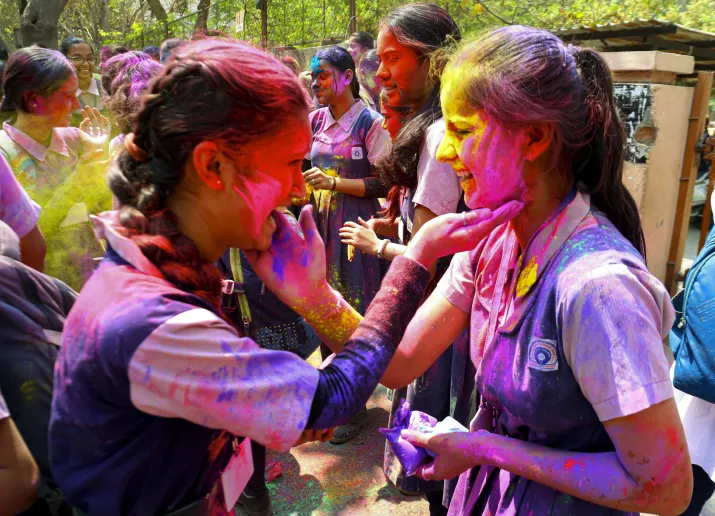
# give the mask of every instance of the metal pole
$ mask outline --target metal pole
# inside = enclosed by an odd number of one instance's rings
[[[263,50],[267,50],[268,46],[268,0],[263,0],[261,7],[261,42]]]

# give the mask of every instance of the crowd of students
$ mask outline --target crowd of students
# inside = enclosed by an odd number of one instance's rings
[[[435,458],[408,476],[389,444],[385,447],[384,475],[406,495],[426,495],[431,515],[515,515],[680,514],[689,509],[694,477],[663,344],[676,318],[667,290],[649,271],[638,208],[622,182],[624,138],[608,66],[595,51],[566,45],[549,32],[520,26],[493,29],[465,42],[449,13],[435,4],[397,6],[381,20],[377,38],[357,32],[343,45],[319,49],[305,72],[294,58],[279,58],[230,37],[175,38],[137,52],[117,45],[102,48],[96,68],[94,48],[74,35],[60,42],[60,52],[32,46],[11,53],[2,73],[4,121],[0,144],[0,514],[177,515],[228,514],[237,502],[252,516],[273,513],[264,477],[266,448],[284,452],[307,441],[349,442],[366,423],[365,404],[379,382],[392,390],[391,427],[402,402],[439,420],[451,416],[471,431],[432,436],[405,430],[402,439],[429,450]],[[320,347],[324,363],[318,370],[304,360]]]

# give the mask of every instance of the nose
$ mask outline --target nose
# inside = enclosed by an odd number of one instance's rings
[[[386,66],[384,64],[381,60],[375,75],[383,82],[390,78],[390,74]]]
[[[82,107],[77,96],[74,96],[72,102],[72,110],[78,110]]]
[[[457,153],[449,135],[445,135],[437,150],[436,155],[437,160],[444,163],[449,163],[453,161],[457,158]]]
[[[299,167],[294,173],[292,177],[292,186],[290,192],[290,198],[304,198],[307,194],[305,183],[302,172]]]

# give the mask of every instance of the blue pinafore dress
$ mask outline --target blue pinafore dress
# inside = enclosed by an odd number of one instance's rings
[[[387,261],[356,251],[351,262],[348,256],[348,246],[341,242],[339,231],[345,222],[361,219],[368,220],[377,214],[380,208],[377,198],[358,197],[328,190],[315,190],[311,197],[317,226],[326,248],[327,275],[330,285],[339,292],[362,316],[380,288],[381,280],[390,265]],[[329,108],[321,108],[311,117],[313,140],[310,156],[311,165],[319,168],[328,175],[348,179],[365,179],[371,175],[371,165],[368,160],[367,135],[374,123],[382,116],[369,109],[363,109],[349,132],[341,142],[328,138],[323,133]]]

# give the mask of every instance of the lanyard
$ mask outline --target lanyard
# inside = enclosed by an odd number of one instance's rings
[[[250,309],[247,298],[245,294],[245,287],[243,274],[241,265],[240,250],[235,248],[230,248],[230,263],[232,275],[234,279],[234,283],[240,285],[240,287],[234,290],[239,304],[246,336],[249,336],[250,324],[252,321]]]

